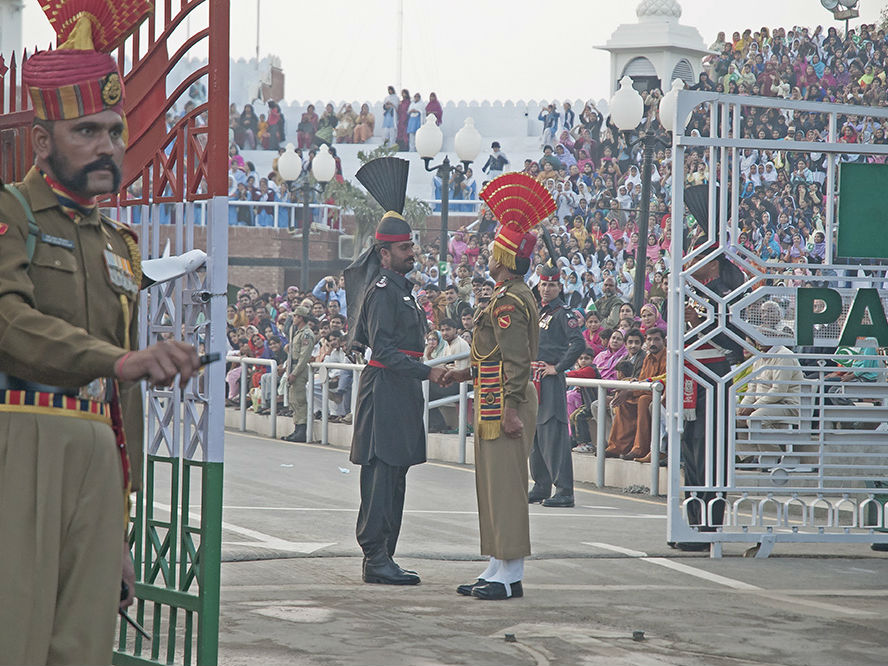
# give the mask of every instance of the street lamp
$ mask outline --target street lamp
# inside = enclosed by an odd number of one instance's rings
[[[651,118],[649,117],[636,142],[631,142],[630,147],[640,142],[643,146],[643,160],[641,181],[642,187],[638,230],[639,240],[636,252],[636,263],[633,296],[634,309],[638,313],[644,302],[644,286],[647,267],[647,249],[648,221],[650,209],[651,174],[654,150],[659,145],[668,145],[651,126]],[[629,144],[629,132],[635,130],[644,116],[644,103],[640,96],[632,87],[632,79],[625,75],[620,81],[620,87],[611,98],[609,107],[611,119],[618,129],[624,132]]]
[[[439,286],[442,291],[446,288],[445,270],[447,259],[448,245],[447,241],[449,202],[449,185],[451,173],[455,168],[451,164],[446,154],[441,165],[430,166],[431,161],[441,149],[443,142],[443,135],[433,115],[429,113],[423,126],[416,132],[415,143],[417,151],[423,160],[427,171],[436,171],[442,182],[441,205],[441,231],[439,265]],[[474,126],[474,120],[470,117],[465,120],[464,125],[454,136],[455,151],[466,172],[481,150],[481,135]]]
[[[302,196],[303,210],[301,280],[303,290],[310,288],[309,281],[309,254],[311,219],[309,200],[312,191],[322,195],[326,183],[334,178],[336,165],[327,145],[323,143],[311,163],[311,174],[320,186],[313,186],[308,174],[302,174],[303,161],[296,152],[292,143],[288,143],[284,153],[278,159],[278,171],[283,179],[288,182],[303,179],[299,189]],[[290,234],[295,236],[296,230],[292,217],[288,218],[288,230]]]
[[[845,35],[847,39],[849,28],[849,20],[855,18],[859,18],[858,0],[820,0],[822,6],[833,13],[835,20],[845,20]]]

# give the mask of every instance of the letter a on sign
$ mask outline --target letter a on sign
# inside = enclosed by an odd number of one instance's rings
[[[857,293],[846,318],[838,345],[855,346],[857,339],[861,337],[873,337],[877,339],[880,346],[888,346],[888,322],[886,318],[884,308],[877,289],[871,288],[861,288]],[[863,323],[864,316],[868,311],[871,324]]]

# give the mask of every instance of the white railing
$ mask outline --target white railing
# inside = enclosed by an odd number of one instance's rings
[[[448,198],[448,216],[461,216],[466,215],[477,216],[480,206],[483,202],[479,199],[458,199]],[[431,209],[432,214],[440,214],[441,211],[442,199],[423,199],[424,203],[428,204]]]
[[[655,496],[659,495],[661,399],[665,384],[659,381],[650,382],[613,380],[567,378],[567,385],[583,388],[594,388],[598,389],[597,440],[597,476],[599,488],[605,486],[605,449],[607,437],[605,431],[606,407],[606,389],[614,389],[652,391],[651,460],[651,476],[650,495]],[[311,372],[308,402],[308,433],[313,433],[314,419],[314,381],[316,372],[321,382],[321,426],[320,443],[329,444],[329,370],[335,369],[353,372],[351,403],[351,412],[354,416],[360,374],[367,365],[348,363],[323,362],[310,364]],[[459,394],[429,401],[429,383],[427,379],[422,384],[424,403],[424,423],[427,433],[429,410],[452,404],[458,404],[458,463],[466,463],[466,444],[468,428],[468,400],[474,396],[467,381],[459,384]],[[468,352],[427,361],[428,366],[442,365],[469,358]]]
[[[232,200],[228,199],[228,226],[253,226],[264,228],[297,229],[301,232],[303,216],[303,203],[277,201],[265,202]],[[181,219],[198,226],[206,226],[208,201],[196,201],[184,211],[181,203],[165,203],[155,204],[155,210],[153,214],[161,225],[174,224]],[[340,206],[323,203],[310,203],[312,228],[342,232],[342,211]],[[115,210],[108,213],[120,217],[125,216],[130,224],[137,225],[141,223],[141,216],[148,213],[145,206],[127,206],[120,210],[129,212],[120,214]],[[250,211],[251,224],[236,222],[238,208],[255,209]],[[266,216],[260,217],[260,212],[268,212],[264,209],[273,209]],[[335,229],[333,225],[334,220],[339,220]]]
[[[599,488],[605,486],[605,451],[607,440],[605,431],[606,415],[606,389],[615,389],[651,391],[652,396],[651,408],[652,412],[651,431],[651,476],[650,495],[655,496],[659,495],[660,442],[661,436],[660,430],[661,416],[661,399],[664,388],[663,382],[657,381],[650,382],[636,381],[573,378],[567,377],[567,385],[583,388],[597,388],[598,393],[597,404],[597,474]]]
[[[244,432],[246,428],[246,393],[247,395],[246,366],[250,365],[270,367],[271,398],[269,407],[271,420],[271,437],[276,439],[277,415],[278,365],[276,359],[266,359],[228,355],[225,362],[239,363],[241,368],[240,389],[240,408],[241,418],[240,431]]]

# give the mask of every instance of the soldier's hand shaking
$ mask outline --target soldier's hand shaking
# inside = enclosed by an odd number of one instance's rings
[[[444,367],[440,366],[436,366],[431,368],[430,369],[429,378],[428,376],[429,381],[444,386],[443,380],[446,375],[448,371]]]
[[[187,382],[198,370],[200,366],[199,356],[193,346],[180,341],[161,341],[142,350],[129,352],[118,360],[115,366],[115,376],[122,381],[138,381],[145,379],[155,386],[170,386],[177,375],[180,375],[180,386],[184,387]]]

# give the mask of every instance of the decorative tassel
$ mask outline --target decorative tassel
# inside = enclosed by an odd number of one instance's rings
[[[515,254],[498,243],[493,243],[493,258],[500,264],[514,270],[516,269]]]

